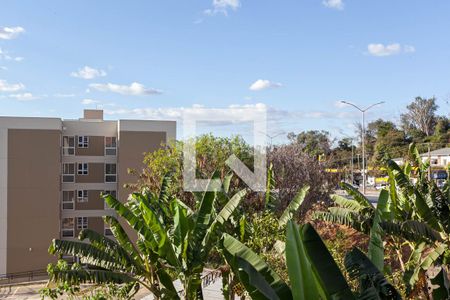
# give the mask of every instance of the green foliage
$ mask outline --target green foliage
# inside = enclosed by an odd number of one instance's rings
[[[391,160],[385,162],[389,176],[389,190],[382,190],[376,209],[371,205],[363,195],[353,188],[347,185],[342,186],[352,198],[348,199],[337,196],[332,197],[337,206],[331,207],[325,212],[318,212],[314,214],[315,218],[349,226],[364,233],[370,234],[369,250],[368,255],[379,271],[384,270],[383,265],[384,258],[383,251],[383,244],[387,241],[387,248],[396,250],[397,258],[405,274],[404,279],[408,295],[418,283],[421,275],[431,267],[439,267],[450,245],[449,229],[450,209],[450,196],[447,185],[443,190],[438,189],[434,182],[429,180],[427,175],[429,164],[423,162],[416,147],[413,143],[409,149],[409,161],[401,167]],[[405,246],[410,249],[405,261],[402,250]],[[413,176],[416,182],[412,183]]]
[[[56,255],[68,254],[78,257],[85,268],[60,268],[56,265],[49,265],[49,274],[53,282],[65,284],[78,284],[87,282],[96,285],[105,285],[110,284],[127,285],[132,284],[144,286],[158,299],[179,299],[178,293],[173,284],[173,280],[179,279],[183,286],[185,299],[202,299],[201,275],[209,255],[219,239],[227,222],[245,195],[245,190],[239,191],[230,198],[223,195],[227,200],[223,206],[219,207],[218,195],[223,191],[201,193],[196,210],[191,211],[170,193],[171,178],[165,176],[158,194],[145,189],[140,193],[133,193],[125,204],[110,195],[104,197],[106,202],[134,231],[138,239],[134,244],[120,223],[113,217],[105,217],[105,221],[109,224],[114,235],[115,241],[89,230],[80,232],[79,241],[53,240],[49,252]]]
[[[229,138],[221,137],[216,137],[211,134],[205,134],[193,139],[182,142],[180,140],[155,151],[145,154],[144,164],[147,166],[142,170],[137,170],[140,180],[134,189],[139,190],[146,186],[152,190],[159,188],[159,184],[167,173],[172,173],[172,177],[173,183],[171,187],[172,191],[182,200],[187,203],[192,200],[187,193],[183,192],[182,184],[183,156],[183,148],[188,144],[193,144],[197,155],[195,165],[196,163],[197,178],[209,179],[216,171],[222,179],[229,173],[230,169],[225,162],[233,154],[246,164],[251,169],[253,165],[253,148],[239,136]]]
[[[224,234],[220,244],[221,251],[233,272],[244,286],[252,299],[294,299],[298,300],[307,299],[356,299],[339,268],[318,234],[310,224],[304,225],[300,228],[290,220],[287,224],[286,241],[286,262],[289,275],[290,287],[257,254],[230,235]],[[350,273],[360,281],[360,299],[399,299],[399,295],[393,287],[363,253],[355,249],[347,255],[346,264]]]

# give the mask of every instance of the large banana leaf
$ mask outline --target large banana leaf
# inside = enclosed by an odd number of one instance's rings
[[[144,263],[139,252],[135,247],[128,236],[118,220],[111,216],[104,216],[103,219],[105,223],[109,224],[111,230],[118,244],[125,249],[130,256],[140,265],[143,267]]]
[[[396,236],[400,236],[407,240],[411,242],[420,242],[424,241],[428,243],[433,243],[437,241],[443,241],[440,233],[434,230],[429,226],[425,223],[419,221],[413,220],[410,220],[402,222],[391,222],[383,221],[379,224],[383,229],[385,233]]]
[[[93,265],[103,268],[113,270],[122,270],[123,268],[121,261],[114,256],[87,243],[76,241],[60,240],[54,239],[51,244],[49,248],[49,254],[60,254],[62,255],[67,254],[78,257],[82,257],[82,262]],[[131,266],[125,266],[129,268]]]
[[[415,284],[419,279],[419,275],[421,271],[425,271],[433,265],[437,260],[441,258],[442,255],[448,247],[444,244],[440,243],[429,253],[424,257],[420,263],[416,265],[413,271],[409,270],[409,272],[405,273],[405,281],[407,284],[409,288],[413,287]]]
[[[384,276],[374,264],[370,260],[365,254],[355,247],[346,255],[344,264],[351,279],[360,279],[360,287],[361,293],[357,299],[379,299],[400,300],[401,297],[394,287],[390,284]]]
[[[353,197],[354,201],[355,200],[361,205],[372,210],[373,210],[373,207],[369,200],[360,192],[356,188],[349,184],[344,182],[341,182],[340,185],[349,195]]]
[[[358,231],[365,233],[370,233],[372,218],[364,215],[358,214],[351,210],[339,207],[329,207],[327,212],[318,211],[313,213],[313,219],[323,220],[323,221],[345,225],[353,228]]]
[[[136,230],[136,232],[144,237],[146,242],[150,245],[154,252],[157,252],[158,248],[158,243],[155,239],[152,232],[148,227],[143,219],[135,214],[127,207],[119,201],[112,196],[107,194],[104,198],[109,207],[115,210],[119,216],[123,217],[132,228]]]
[[[259,256],[246,246],[233,237],[225,233],[220,241],[219,246],[223,255],[235,274],[238,275],[241,282],[254,300],[264,299],[276,299],[285,300],[293,299],[290,288],[286,284]],[[268,298],[267,295],[276,295],[276,298]]]
[[[313,272],[323,291],[328,299],[354,299],[353,294],[345,279],[335,261],[320,237],[311,224],[305,224],[300,231],[297,237],[295,232],[296,226],[291,220],[288,224],[286,248],[286,255],[288,255],[288,248],[293,239],[292,235],[296,236],[295,240],[299,237],[301,238],[301,244],[303,244],[304,250],[311,265]],[[300,254],[301,245],[297,244],[298,253]],[[294,266],[288,262],[287,261],[288,269]],[[305,298],[309,300],[313,298]]]
[[[175,201],[174,205],[175,209],[174,221],[173,238],[173,243],[178,257],[185,261],[187,248],[188,244],[187,241],[187,237],[189,229],[189,222],[187,216],[187,212],[185,208],[179,205]]]
[[[137,269],[141,269],[142,265],[137,263],[128,253],[125,249],[116,242],[108,238],[101,234],[89,229],[85,229],[80,232],[79,237],[78,237],[80,241],[88,240],[93,246],[102,251],[104,251],[110,255],[116,258],[116,260],[123,264],[123,268],[131,271],[133,268]]]
[[[235,210],[239,205],[241,201],[246,194],[246,190],[244,189],[235,194],[225,205],[216,217],[208,229],[205,236],[202,244],[203,250],[202,256],[208,253],[212,246],[211,244],[218,240],[212,237],[217,237],[219,233],[217,228],[220,227],[228,220]]]
[[[310,187],[308,186],[304,186],[304,187],[300,189],[300,190],[294,198],[289,204],[287,208],[285,209],[278,222],[280,228],[284,227],[287,223],[293,216],[293,215],[299,208],[303,202],[305,198]]]
[[[382,190],[379,196],[371,230],[370,235],[368,250],[368,256],[372,263],[379,269],[377,270],[383,271],[384,267],[384,249],[382,237],[383,235],[383,230],[380,225],[383,217],[386,211],[389,194],[386,190]]]
[[[319,294],[322,290],[322,286],[319,285],[316,279],[303,243],[298,226],[291,221],[289,221],[287,225],[286,242],[285,250],[286,258],[286,263],[288,267],[288,271],[291,287],[293,297],[297,300],[320,299]]]
[[[331,198],[338,206],[347,209],[349,209],[357,213],[360,213],[361,211],[365,206],[361,205],[358,201],[346,198],[335,194],[336,195],[332,195]]]
[[[119,284],[131,282],[135,282],[136,280],[128,275],[128,274],[106,270],[79,269],[77,270],[73,270],[55,271],[51,272],[51,280],[58,282],[81,283],[88,283],[101,284],[110,283]]]
[[[438,220],[434,216],[432,210],[427,203],[427,202],[417,188],[415,189],[413,185],[410,183],[409,179],[398,165],[394,161],[390,160],[387,163],[387,164],[394,177],[398,187],[402,190],[402,193],[413,201],[417,213],[429,226],[438,231],[441,230]]]
[[[167,260],[172,266],[176,267],[180,267],[179,262],[176,256],[174,248],[170,240],[167,235],[167,228],[164,227],[164,224],[161,224],[159,219],[157,215],[153,210],[145,204],[141,202],[140,204],[140,208],[143,217],[148,227],[153,234],[154,239],[158,244],[158,248],[153,250],[160,255],[160,257]]]

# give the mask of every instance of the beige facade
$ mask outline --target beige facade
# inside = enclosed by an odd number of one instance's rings
[[[126,183],[132,183],[135,179],[127,173],[127,168],[142,169],[143,152],[154,151],[171,139],[175,139],[176,123],[169,121],[139,121],[135,120],[103,121],[103,111],[92,110],[85,111],[84,118],[77,120],[65,120],[49,118],[22,118],[0,117],[0,274],[37,270],[44,269],[54,258],[48,255],[48,246],[53,238],[74,239],[82,229],[87,228],[105,234],[105,226],[102,219],[103,215],[114,215],[114,211],[107,208],[101,196],[102,192],[112,194],[123,200],[127,198],[127,191],[121,187]]]

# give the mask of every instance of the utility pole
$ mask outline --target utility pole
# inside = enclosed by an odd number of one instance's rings
[[[363,194],[367,193],[366,192],[366,172],[365,159],[366,161],[365,154],[365,112],[369,110],[371,108],[377,105],[379,105],[385,103],[384,101],[378,102],[369,106],[364,109],[363,109],[352,103],[345,101],[341,101],[341,103],[349,105],[354,107],[362,113],[362,133],[361,131],[362,139],[362,153],[363,181]]]

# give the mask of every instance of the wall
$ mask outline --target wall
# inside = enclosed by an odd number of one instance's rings
[[[8,129],[8,175],[7,240],[7,273],[13,273],[34,270],[45,269],[48,263],[54,259],[47,252],[52,239],[59,237],[59,198],[61,161],[60,160],[60,130],[10,129]]]

